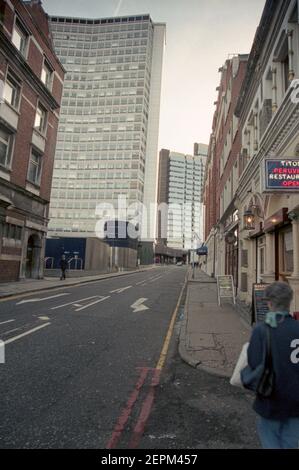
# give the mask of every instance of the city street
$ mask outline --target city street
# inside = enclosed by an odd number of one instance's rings
[[[0,427],[0,448],[109,448],[121,445],[122,429],[133,423],[140,426],[137,434],[131,433],[137,444],[142,432],[140,423],[151,408],[151,393],[153,381],[160,381],[157,366],[161,353],[170,322],[183,286],[186,273],[185,267],[174,266],[167,268],[160,267],[149,271],[75,287],[33,294],[34,296],[14,298],[0,303],[0,337],[5,343],[6,363],[0,365],[1,420]]]
[[[0,448],[7,448],[187,448],[258,448],[255,431],[254,414],[251,410],[251,396],[231,387],[226,378],[216,377],[186,365],[178,355],[177,342],[185,295],[181,299],[180,308],[176,308],[186,275],[184,266],[160,267],[144,272],[66,289],[53,290],[0,302],[0,337],[6,344],[6,363],[0,365],[1,381],[0,389],[2,405],[0,431]],[[173,329],[169,328],[174,311],[176,319]],[[166,351],[167,359],[164,365]]]

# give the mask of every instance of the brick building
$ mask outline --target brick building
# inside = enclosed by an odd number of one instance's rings
[[[42,278],[45,238],[47,230],[50,193],[60,105],[63,86],[64,70],[54,52],[48,26],[48,18],[41,6],[41,2],[37,0],[22,2],[18,0],[0,0],[0,7],[0,193],[0,281],[16,280],[25,277]]]
[[[241,150],[242,146],[238,120],[234,114],[240,91],[246,71],[248,55],[235,55],[226,61],[223,67],[218,70],[221,74],[220,84],[217,88],[218,97],[215,103],[216,107],[213,119],[212,130],[209,147],[204,190],[205,218],[205,238],[208,249],[208,256],[205,268],[209,275],[228,274],[233,275],[236,287],[238,282],[238,213],[236,205],[236,192],[238,185],[239,169],[242,164]]]

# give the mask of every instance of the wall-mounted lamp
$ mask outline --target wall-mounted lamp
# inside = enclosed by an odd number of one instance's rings
[[[254,214],[251,209],[252,208],[248,208],[244,213],[243,217],[244,225],[244,229],[247,230],[254,230],[255,228],[255,218]]]

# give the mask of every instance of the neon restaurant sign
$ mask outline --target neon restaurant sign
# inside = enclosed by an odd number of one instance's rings
[[[267,159],[265,162],[265,189],[269,191],[299,191],[299,159],[272,159],[274,160]]]

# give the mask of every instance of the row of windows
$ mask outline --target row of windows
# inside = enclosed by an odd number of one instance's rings
[[[15,135],[4,127],[0,125],[0,166],[1,166],[7,169],[11,169],[13,150],[14,145]],[[27,174],[27,179],[32,183],[38,185],[40,184],[41,171],[42,165],[42,155],[33,148],[31,151]]]
[[[71,108],[69,109],[62,109],[61,114],[64,117],[70,116],[74,118],[77,116],[89,116],[94,117],[98,115],[102,115],[101,109],[93,108],[84,109],[82,108]],[[110,111],[110,113],[105,115],[110,119],[106,121],[103,121],[108,123],[112,122],[112,118],[116,116],[120,117],[122,115],[126,118],[122,120],[120,118],[118,122],[141,122],[143,117],[139,114],[142,112],[144,116],[148,119],[148,113],[144,110],[138,112],[139,116],[133,115],[136,113],[131,113],[131,115],[127,116],[128,113],[123,112],[116,114]]]
[[[120,131],[118,132],[131,131],[139,131],[144,130],[144,129],[141,124],[133,124],[119,125],[115,124],[109,125],[105,125],[102,127],[86,127],[91,125],[89,123],[88,125],[84,127],[74,126],[76,127],[66,126],[59,126],[59,132],[70,133],[74,134],[78,133],[103,132],[101,131],[108,132],[113,132]],[[77,136],[72,136],[75,137]]]
[[[146,47],[148,43],[147,39],[131,40],[133,39],[123,40],[118,40],[120,41],[115,40],[109,41],[105,41],[102,39],[98,42],[94,42],[91,45],[89,41],[79,42],[74,41],[78,41],[78,37],[76,37],[68,42],[64,42],[57,40],[54,41],[54,45],[56,49],[59,48],[64,48],[66,49],[71,48],[75,49],[79,46],[80,49],[84,48],[85,49],[95,48],[100,49],[105,49],[105,48],[109,49],[125,47],[130,47],[136,54],[136,48],[141,47],[146,51]]]
[[[97,86],[89,87],[83,87],[76,88],[83,92],[77,92],[75,96],[78,97],[80,93],[82,93],[82,97],[88,96],[88,93],[84,93],[83,89],[84,90],[100,90],[108,88],[117,88],[124,89],[124,88],[128,89],[126,94],[143,94],[145,89],[149,94],[149,87],[144,83],[144,79],[139,80],[133,79],[129,80],[125,79],[121,76],[114,78],[106,79],[103,74],[102,76],[96,77],[94,85],[96,81],[100,81]],[[99,97],[101,95],[94,91],[92,96],[91,93],[89,96]],[[130,89],[136,89],[136,91],[132,90]],[[67,87],[66,90],[69,88],[71,87]],[[66,96],[64,93],[64,97]],[[139,93],[136,92],[139,91]]]
[[[75,199],[79,200],[86,199],[93,199],[94,204],[98,204],[109,199],[113,198],[117,199],[121,195],[126,195],[128,199],[135,199],[139,198],[142,193],[141,191],[137,192],[130,192],[126,191],[122,193],[121,191],[116,192],[100,191],[102,192],[97,191],[91,192],[81,192],[67,191],[65,190],[61,191],[53,190],[52,201],[53,206],[55,199],[68,199],[66,200]]]
[[[97,154],[90,154],[86,155],[81,153],[79,154],[75,152],[73,153],[57,151],[55,157],[55,161],[60,161],[58,160],[66,161],[70,160],[75,162],[79,169],[81,165],[86,165],[86,160],[91,161],[93,160],[98,161],[123,160],[139,160],[144,161],[144,154],[137,152],[127,152],[119,151],[118,153],[112,152],[107,152],[104,154],[99,155]]]
[[[2,227],[2,237],[7,239],[11,239],[20,241],[22,238],[22,228],[23,227],[12,224],[4,222],[1,223]]]
[[[57,142],[57,150],[78,151],[110,150],[138,150],[141,143],[146,144],[145,138],[141,140],[139,134],[136,137],[128,138],[117,135],[110,134],[97,136],[94,137],[89,134],[84,135],[86,136],[82,136],[81,141],[90,142],[85,144],[81,143],[82,144],[77,143],[72,146],[71,141],[72,143],[71,136],[69,138],[61,139],[59,135]],[[114,143],[113,147],[109,146],[109,142]]]
[[[76,100],[72,98],[62,100],[62,106],[70,108],[73,107],[78,107],[89,108],[94,106],[98,107],[98,112],[101,112],[101,114],[109,114],[114,111],[118,114],[124,110],[123,106],[126,106],[126,109],[130,109],[129,113],[135,113],[136,108],[142,110],[143,98],[138,100],[142,104],[134,104],[138,101],[134,98],[132,99],[127,97],[125,98],[118,98],[119,104],[112,108],[112,104],[103,105],[99,102],[103,100],[99,96],[98,99],[86,100],[88,99],[78,99]],[[113,100],[108,98],[107,102],[117,101],[117,99]],[[148,103],[144,102],[145,107],[148,108]],[[141,110],[137,112],[142,112]]]
[[[102,90],[101,83],[101,81],[97,80],[99,81],[90,81],[83,83],[69,81],[65,81],[64,87],[64,91],[69,90]],[[144,73],[142,72],[138,73],[134,71],[134,77],[132,73],[130,78],[144,78]],[[145,87],[148,92],[149,92],[149,88],[148,83],[145,83]],[[122,88],[122,84],[118,87]],[[129,84],[125,87],[129,88]],[[115,89],[115,86],[111,87]],[[110,94],[116,94],[111,92]],[[144,85],[144,83],[142,87],[143,89]]]
[[[88,108],[88,112],[91,108],[94,114],[110,114],[115,111],[117,114],[121,111],[123,113],[124,106],[130,106],[129,114],[134,113],[136,108],[141,110],[136,113],[141,114],[143,105],[147,111],[149,106],[148,102],[149,98],[141,92],[141,93],[136,92],[136,90],[124,90],[118,93],[114,93],[115,98],[111,98],[112,95],[107,92],[99,92],[97,98],[89,99],[84,99],[79,96],[75,100],[72,96],[62,100],[63,109],[66,107],[71,107],[79,108],[81,107]],[[105,105],[102,104],[102,100],[106,101]]]
[[[99,33],[108,33],[130,31],[147,30],[152,27],[150,23],[146,22],[144,23],[128,24],[124,24],[113,26],[104,26],[102,25],[105,20],[98,20],[101,24],[101,26],[83,25],[79,25],[75,26],[73,23],[72,25],[62,24],[64,22],[54,24],[54,18],[50,18],[52,31],[62,32],[77,33],[85,33],[89,34],[94,33],[98,34]]]
[[[107,130],[105,134],[96,134],[94,130],[90,131],[85,130],[82,134],[79,133],[75,134],[70,132],[70,133],[59,134],[57,141],[59,144],[58,149],[67,148],[69,142],[75,143],[71,150],[78,151],[92,150],[96,149],[101,150],[102,148],[99,142],[115,142],[113,150],[120,150],[123,148],[120,147],[121,143],[133,141],[139,141],[145,145],[146,141],[145,137],[141,136],[140,133],[136,134],[130,133],[125,133],[125,131],[121,134],[116,133],[119,131],[113,131]],[[144,135],[146,131],[143,129]],[[63,143],[65,144],[63,147]]]
[[[150,36],[147,31],[139,30],[134,33],[132,32],[118,32],[113,34],[109,33],[100,32],[100,34],[87,34],[89,35],[67,33],[69,34],[54,32],[53,37],[54,35],[55,44],[59,41],[76,41],[95,42],[105,40],[120,40],[146,38]]]
[[[102,75],[98,74],[99,75],[94,75],[91,77],[87,76],[88,72],[85,72],[85,74],[75,73],[70,73],[72,72],[66,74],[65,80],[71,82],[83,82],[81,81],[89,82],[92,84],[92,88],[101,88],[100,86],[96,87],[96,83],[94,82],[101,82],[102,84]],[[145,70],[145,64],[143,63],[139,63],[139,64],[130,65],[128,70]],[[117,86],[122,87],[129,87],[129,83],[125,84],[121,83],[120,85],[117,81]],[[110,80],[109,83],[115,83]],[[98,70],[103,72],[105,70]],[[77,72],[80,72],[79,68]],[[112,86],[110,87],[115,87],[116,85]],[[64,63],[63,59],[61,62]]]
[[[54,188],[62,188],[62,187],[75,189],[78,188],[89,189],[90,179],[103,180],[109,180],[137,179],[139,175],[140,179],[142,179],[144,173],[134,171],[130,172],[112,173],[108,173],[104,172],[89,174],[86,178],[86,175],[78,173],[71,173],[64,175],[60,175],[59,178],[55,177],[52,186]],[[88,180],[86,183],[74,182],[71,181],[72,179],[81,180],[79,179]]]
[[[77,91],[75,92],[65,91],[64,96],[63,103],[67,104],[68,100],[65,98],[75,98],[79,99],[83,98],[88,99],[101,98],[97,101],[99,106],[116,105],[137,104],[143,104],[143,97],[137,97],[133,96],[120,98],[120,97],[112,99],[108,97],[103,99],[98,91]],[[142,86],[144,84],[139,82],[138,86]],[[129,85],[132,86],[134,85]]]
[[[55,169],[66,169],[75,170],[73,169],[79,170],[86,169],[84,170],[105,169],[137,169],[139,168],[143,170],[145,168],[138,162],[124,162],[116,163],[108,162],[110,163],[88,162],[77,162],[73,163],[61,162],[57,161],[59,162],[55,162]]]

